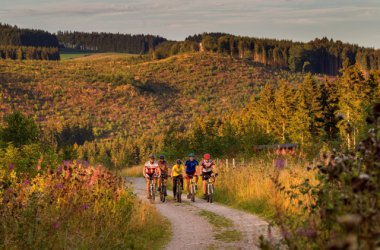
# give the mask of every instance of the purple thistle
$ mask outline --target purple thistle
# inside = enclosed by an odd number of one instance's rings
[[[61,189],[62,187],[63,189],[63,184],[61,183],[57,184],[56,183],[55,188]]]
[[[87,204],[85,204],[81,206],[81,209],[84,210],[88,209],[90,206]]]
[[[284,237],[286,239],[291,239],[293,236],[291,232],[285,229],[282,231],[283,238]]]
[[[31,184],[30,179],[29,181],[28,179],[24,181],[25,186],[26,185],[30,185]]]

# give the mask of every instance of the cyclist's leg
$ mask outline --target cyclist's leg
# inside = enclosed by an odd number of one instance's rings
[[[156,188],[158,185],[158,191],[160,191],[161,183],[161,178],[157,178],[157,184]]]
[[[180,177],[180,181],[182,190],[183,190],[184,182],[183,177]]]
[[[206,188],[207,190],[207,176],[208,175],[204,174],[202,176],[202,187],[204,196],[205,196],[207,192]]]
[[[189,186],[190,180],[189,176],[186,176],[186,189],[188,193],[190,193]]]
[[[177,187],[177,178],[179,177],[174,177],[173,180],[173,195],[175,199]]]
[[[150,179],[149,178],[145,178],[146,180],[146,188],[148,199],[150,196]]]

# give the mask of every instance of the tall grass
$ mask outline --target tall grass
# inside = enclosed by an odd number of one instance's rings
[[[285,187],[284,191],[288,189],[293,185],[298,185],[306,179],[309,179],[311,183],[315,183],[315,173],[306,170],[307,163],[293,159],[287,159],[285,168],[279,171],[274,169],[274,163],[271,158],[257,160],[248,164],[240,164],[234,167],[225,165],[224,161],[220,161],[218,166],[220,174],[215,185],[215,200],[259,215],[268,218],[273,218],[277,210],[291,212],[297,212],[297,206],[291,206],[292,202],[299,202],[291,199],[283,192],[279,192],[274,183],[275,178]],[[307,194],[298,197],[304,203],[308,203],[312,202]]]
[[[137,201],[123,179],[115,176],[103,168],[99,167],[94,167],[66,162],[63,166],[58,167],[56,171],[48,171],[30,179],[10,169],[1,171],[0,178],[0,248],[5,249],[158,249],[163,246],[169,235],[169,223],[159,215],[155,208],[147,204]]]

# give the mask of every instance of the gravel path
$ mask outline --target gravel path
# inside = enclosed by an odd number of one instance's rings
[[[272,230],[271,235],[268,235],[268,223],[262,219],[254,215],[241,211],[216,203],[210,204],[202,200],[198,199],[193,203],[186,199],[185,195],[183,195],[183,201],[181,204],[174,202],[171,197],[167,202],[163,203],[156,199],[155,205],[162,215],[169,219],[172,225],[173,237],[165,249],[177,249],[258,249],[259,236],[264,235],[275,241],[280,240],[280,235],[276,230]],[[213,226],[209,223],[207,219],[199,214],[203,210],[209,211],[219,215],[232,221],[233,225],[232,230],[240,232],[242,238],[237,242],[226,242],[215,236],[217,232]],[[140,199],[146,200],[145,180],[142,178],[128,178],[133,184],[135,192]]]

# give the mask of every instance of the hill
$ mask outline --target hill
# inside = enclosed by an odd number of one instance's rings
[[[1,91],[2,97],[1,116],[14,108],[33,115],[45,125],[51,121],[61,120],[65,123],[86,123],[91,122],[99,131],[99,137],[114,136],[120,134],[125,130],[130,134],[135,134],[142,130],[153,130],[157,132],[166,127],[174,120],[181,124],[189,126],[194,119],[208,113],[214,114],[218,116],[235,111],[244,106],[254,92],[259,90],[263,85],[281,80],[295,81],[302,79],[302,75],[290,74],[285,71],[272,70],[264,66],[218,54],[185,54],[161,60],[153,61],[145,57],[124,57],[120,55],[101,57],[95,55],[73,61],[53,62],[38,61],[30,62],[9,62],[0,61],[2,86]]]
[[[299,73],[273,68],[249,59],[239,59],[228,54],[209,53],[186,53],[159,60],[153,60],[148,56],[133,56],[125,54],[95,54],[74,60],[58,61],[0,61],[0,118],[16,109],[34,117],[42,127],[44,140],[68,152],[64,158],[71,159],[77,157],[110,166],[121,166],[137,163],[150,153],[164,151],[173,157],[189,151],[198,152],[208,151],[215,155],[234,155],[242,153],[252,155],[254,146],[259,144],[295,142],[307,147],[321,147],[323,142],[340,140],[352,147],[366,129],[365,118],[374,100],[380,96],[379,88],[380,78],[378,73],[365,78],[360,69],[354,66],[345,68],[342,76],[337,78]],[[350,123],[355,126],[354,133],[345,133]],[[348,120],[342,115],[347,113],[355,116],[355,120]]]

